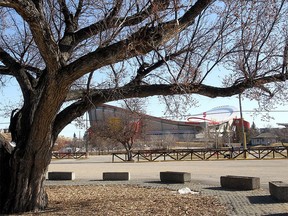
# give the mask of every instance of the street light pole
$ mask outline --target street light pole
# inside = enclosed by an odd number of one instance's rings
[[[245,130],[244,127],[244,123],[242,111],[241,95],[241,92],[239,95],[239,101],[240,115],[241,121],[242,131],[243,143],[244,157],[246,160],[247,156],[246,153],[247,149],[246,136]]]

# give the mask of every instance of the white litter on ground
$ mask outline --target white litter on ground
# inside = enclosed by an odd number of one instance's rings
[[[182,188],[178,190],[178,193],[181,194],[199,194],[199,192],[189,190],[191,189],[187,187],[184,188]]]

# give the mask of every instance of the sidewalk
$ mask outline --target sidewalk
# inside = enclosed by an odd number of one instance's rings
[[[217,196],[223,204],[226,204],[230,210],[229,215],[288,215],[288,203],[277,203],[270,195],[268,189],[268,182],[277,180],[288,182],[288,160],[248,160],[244,161],[240,160],[210,161],[183,161],[161,162],[125,163],[111,163],[111,156],[95,156],[88,159],[81,159],[77,160],[73,159],[53,160],[49,167],[49,171],[74,171],[76,176],[76,181],[61,181],[62,184],[116,184],[135,184],[150,187],[166,187],[175,190],[185,187],[189,187],[192,191],[198,191],[204,195],[208,195]],[[253,176],[260,177],[261,185],[261,189],[250,191],[239,191],[223,190],[220,186],[220,175],[234,175]],[[161,184],[159,174],[162,171],[182,171],[191,173],[192,181],[184,184]],[[112,172],[123,171],[130,172],[130,181],[112,182],[106,181],[102,181],[102,172]],[[46,181],[46,184],[59,184],[60,182],[50,181]]]

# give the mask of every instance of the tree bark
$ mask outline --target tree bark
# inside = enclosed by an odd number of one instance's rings
[[[0,214],[15,213],[44,210],[48,203],[48,198],[44,186],[45,175],[51,159],[51,155],[50,151],[43,150],[31,152],[32,151],[26,150],[16,149],[12,154],[8,154],[3,148],[0,151],[1,164],[0,177]]]
[[[61,104],[61,100],[64,97],[53,97],[43,93],[43,94],[48,103],[44,103],[38,98],[33,98],[30,100],[34,101],[39,100],[39,103],[33,104],[31,101],[23,106],[21,110],[11,117],[10,127],[9,128],[11,133],[12,141],[16,143],[14,150],[10,152],[3,148],[0,151],[1,164],[0,175],[0,192],[1,196],[0,205],[0,214],[20,213],[30,211],[36,212],[45,209],[48,203],[48,198],[44,187],[44,183],[46,172],[51,160],[52,150],[53,144],[57,135],[53,135],[53,125],[57,110],[58,104]],[[61,92],[58,88],[51,88],[50,92],[56,91]],[[54,105],[54,109],[50,106]]]
[[[130,149],[128,150],[127,151],[127,161],[132,161],[133,159],[132,150]]]
[[[132,161],[133,160],[132,147],[133,143],[125,142],[124,144],[122,141],[122,144],[124,147],[126,151],[127,155],[127,161]]]

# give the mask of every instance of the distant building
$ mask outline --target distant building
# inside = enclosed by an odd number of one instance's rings
[[[192,121],[188,119],[187,121],[178,121],[155,117],[148,115],[142,114],[138,120],[133,117],[131,117],[131,121],[137,122],[137,126],[144,128],[145,140],[161,140],[168,136],[176,142],[188,142],[197,140],[200,141],[208,141],[208,137],[211,137],[212,142],[215,141],[215,136],[222,136],[225,132],[230,134],[238,128],[242,126],[242,122],[239,118],[235,118],[225,122],[221,122],[216,124],[216,122],[200,121]],[[131,115],[130,111],[125,109],[109,105],[104,104],[104,105],[95,107],[94,109],[89,110],[89,118],[91,126],[99,124],[102,122],[113,119],[115,120],[118,117]],[[249,122],[243,121],[245,128],[249,128]]]
[[[270,133],[266,132],[268,133],[262,133],[257,136],[253,138],[251,138],[251,144],[252,146],[259,145],[269,145],[273,143],[275,143],[279,140],[278,139],[277,135]]]
[[[140,127],[145,127],[144,131],[146,139],[153,139],[160,140],[164,139],[167,135],[174,137],[175,141],[190,141],[196,138],[196,134],[199,134],[205,128],[206,124],[205,122],[195,124],[190,122],[181,121],[177,121],[160,118],[147,115],[141,115],[139,122]],[[131,115],[131,112],[125,109],[109,105],[104,105],[98,106],[96,108],[89,111],[89,118],[91,126],[98,124],[110,118],[120,117],[124,115]],[[136,120],[131,118],[131,122]]]

